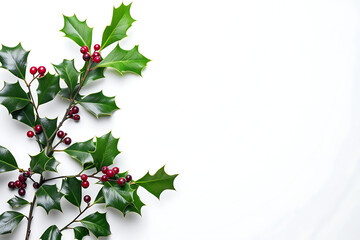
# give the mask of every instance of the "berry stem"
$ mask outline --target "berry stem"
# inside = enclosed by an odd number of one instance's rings
[[[61,229],[60,228],[60,232],[64,230],[69,229],[68,227],[73,223],[75,222],[79,222],[76,220],[88,209],[93,205],[88,204],[86,208],[85,208],[81,211],[80,212],[73,220]]]
[[[29,240],[30,238],[31,229],[31,225],[33,217],[33,212],[36,201],[36,196],[35,191],[33,199],[30,205],[29,215],[27,217],[28,222],[27,227],[26,236],[25,240]],[[41,176],[40,180],[40,184],[44,183],[43,182],[43,177]]]

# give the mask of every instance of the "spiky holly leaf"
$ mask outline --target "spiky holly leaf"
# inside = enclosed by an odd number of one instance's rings
[[[94,213],[89,215],[83,219],[81,221],[82,224],[96,236],[96,238],[100,237],[101,236],[107,236],[111,234],[110,229],[110,227],[106,219],[106,213],[102,213],[96,212]]]
[[[32,104],[33,103],[28,103],[24,108],[17,110],[11,113],[12,117],[17,120],[31,127],[32,128],[34,128],[35,124],[35,119],[34,108]]]
[[[59,192],[56,186],[57,185],[42,185],[36,192],[37,202],[37,206],[40,206],[44,208],[47,213],[49,213],[49,211],[53,209],[58,210],[62,212],[61,205],[60,203],[61,199],[64,195],[63,193]]]
[[[104,95],[102,91],[95,93],[86,96],[80,99],[78,102],[83,107],[97,118],[104,116],[111,115],[115,110],[119,109],[116,104],[115,99],[115,97],[108,97]]]
[[[16,76],[21,79],[25,79],[26,68],[27,64],[27,58],[30,51],[25,51],[22,47],[21,43],[14,47],[9,47],[2,45],[2,49],[0,51],[0,61],[2,65],[1,67],[6,69]]]
[[[64,150],[64,151],[74,159],[80,163],[84,168],[86,168],[93,164],[93,159],[90,152],[92,152],[95,150],[95,146],[93,142],[93,139],[91,139],[85,142],[78,142],[73,144],[69,147]]]
[[[104,197],[103,192],[102,193],[103,188],[101,188],[98,193],[95,199],[94,204],[100,204],[105,203],[105,201]]]
[[[0,235],[11,233],[13,232],[13,231],[21,221],[24,217],[24,215],[18,212],[14,211],[7,211],[0,215]]]
[[[80,73],[76,70],[74,63],[74,60],[68,60],[64,59],[62,63],[58,65],[53,64],[54,67],[56,71],[60,76],[60,78],[64,80],[70,90],[71,94],[72,93],[76,85],[77,85]]]
[[[39,136],[40,143],[44,146],[46,146],[47,141],[46,143],[45,133],[48,138],[54,133],[54,132],[57,128],[57,118],[53,119],[46,118],[42,118],[37,120],[36,124],[41,124],[43,128],[43,132],[37,136]],[[54,139],[52,139],[51,142],[52,143]]]
[[[113,43],[122,39],[127,36],[126,33],[127,31],[135,20],[131,17],[130,12],[130,10],[131,4],[127,5],[122,4],[117,8],[114,7],[113,12],[112,20],[110,25],[106,27],[103,33],[101,46],[101,50]]]
[[[66,199],[71,203],[76,206],[80,209],[81,205],[82,192],[81,181],[74,177],[68,177],[68,178],[62,180],[62,186],[60,191],[65,194],[65,199]]]
[[[74,231],[74,236],[76,240],[82,240],[84,237],[89,235],[89,230],[87,228],[80,226],[78,226],[73,229]]]
[[[98,67],[111,67],[115,69],[121,73],[122,74],[125,72],[132,72],[141,75],[141,71],[145,68],[146,65],[150,60],[139,53],[138,48],[136,45],[133,49],[129,50],[122,50],[118,44],[97,66]]]
[[[62,235],[60,231],[56,225],[52,225],[44,232],[40,238],[42,240],[61,240]]]
[[[7,201],[8,204],[13,208],[18,208],[28,204],[30,203],[26,200],[17,196],[16,196]]]
[[[110,132],[100,137],[97,137],[96,148],[96,150],[92,153],[91,154],[93,158],[95,166],[98,171],[100,171],[103,166],[109,166],[113,164],[114,159],[120,152],[117,147],[118,142],[120,138],[114,138],[111,133],[112,132]]]
[[[141,208],[146,205],[141,201],[141,200],[138,194],[137,195],[138,185],[133,184],[133,185],[129,186],[134,189],[133,196],[133,203],[126,207],[125,211],[124,212],[126,215],[129,212],[134,212],[140,215],[141,215]]]
[[[49,157],[46,155],[45,150],[34,156],[30,156],[31,160],[30,163],[31,171],[40,174],[45,171],[52,171],[56,172],[57,171],[56,169],[59,164],[59,162],[55,160],[55,159],[53,156]]]
[[[92,62],[91,68],[95,68],[93,70],[89,71],[84,80],[83,85],[84,86],[88,84],[89,83],[102,78],[105,78],[104,73],[105,68],[97,67],[98,63]],[[89,61],[85,63],[83,68],[80,70],[81,74],[80,80],[81,78],[82,80],[90,63]]]
[[[164,169],[166,167],[164,166],[158,170],[154,175],[150,175],[149,172],[144,176],[135,182],[136,184],[141,186],[158,198],[160,198],[160,194],[165,190],[167,189],[171,190],[175,190],[173,183],[178,174],[170,175],[167,174]]]
[[[131,204],[133,203],[133,194],[134,190],[130,188],[130,186],[127,182],[124,186],[120,186],[116,181],[107,181],[106,183],[105,181],[102,191],[104,198],[106,207],[112,207],[117,209],[124,213],[125,213],[125,209]]]
[[[16,161],[12,154],[7,148],[0,146],[0,173],[10,171],[17,170],[18,168],[18,166]]]
[[[66,37],[70,38],[80,46],[88,46],[89,50],[91,48],[92,36],[92,34],[93,28],[90,28],[87,24],[85,19],[85,21],[81,21],[77,18],[75,14],[74,15],[70,17],[63,15],[64,19],[64,27],[60,31],[64,32]]]
[[[56,95],[60,90],[59,81],[59,76],[50,74],[51,73],[47,73],[46,75],[38,80],[39,84],[37,89],[38,99],[38,104],[40,105],[50,101],[54,99]]]
[[[8,110],[10,114],[11,113],[20,109],[24,108],[30,101],[26,93],[21,87],[19,83],[19,82],[12,84],[5,82],[4,81],[4,86],[2,90],[0,92],[0,104],[4,105]]]

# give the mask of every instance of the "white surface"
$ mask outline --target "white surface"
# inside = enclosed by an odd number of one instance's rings
[[[81,123],[67,122],[65,128],[76,142],[107,133],[111,128],[115,137],[121,137],[119,147],[122,152],[116,160],[121,169],[129,169],[135,178],[140,178],[149,168],[153,172],[165,163],[168,174],[181,173],[175,183],[177,190],[164,192],[160,201],[145,192],[140,193],[147,206],[143,208],[143,217],[129,214],[124,220],[117,211],[110,211],[108,216],[113,234],[109,239],[160,240],[177,239],[209,240],[214,239],[291,240],[354,240],[360,237],[360,162],[359,33],[359,2],[347,0],[322,1],[318,0],[190,1],[134,0],[131,14],[137,20],[121,44],[126,49],[140,43],[140,51],[152,60],[144,72],[142,78],[131,75],[121,78],[112,72],[107,72],[107,78],[92,85],[83,92],[104,89],[105,95],[116,95],[118,104],[122,109],[111,118],[96,120],[81,108]],[[63,25],[62,14],[69,15],[76,13],[80,19],[88,18],[88,24],[94,27],[94,42],[100,42],[102,29],[110,22],[113,5],[119,6],[120,1],[7,1],[1,4],[0,25],[0,43],[14,47],[20,40],[25,49],[31,49],[29,65],[44,65],[53,72],[50,63],[58,64],[64,59],[76,59],[78,67],[82,63],[78,47],[59,32]],[[27,154],[36,154],[37,145],[26,137],[27,127],[9,118],[5,107],[0,107],[0,145],[8,147],[14,154],[22,166],[26,167],[29,161]],[[44,209],[36,208],[31,239],[35,239],[52,223],[61,227],[75,216],[75,208],[63,200],[62,205],[65,215],[53,210],[47,218]],[[16,173],[0,174],[1,212],[8,209],[5,203],[10,197],[7,187],[8,178],[16,178]],[[40,109],[42,116],[46,111],[51,118],[63,113],[65,103],[58,99]],[[60,173],[77,171],[69,158],[60,154]],[[25,229],[23,221],[14,234],[0,239],[23,239]],[[16,79],[2,69],[0,75],[1,80],[12,81]],[[72,231],[65,231],[63,239],[73,239]]]

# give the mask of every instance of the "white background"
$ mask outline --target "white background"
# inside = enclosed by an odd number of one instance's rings
[[[168,174],[181,173],[175,182],[176,191],[167,191],[162,194],[161,201],[144,191],[139,192],[147,206],[143,208],[143,218],[132,213],[124,218],[117,211],[109,209],[108,217],[113,235],[109,239],[163,240],[174,239],[203,239],[286,240],[290,239],[345,240],[360,239],[360,132],[359,61],[360,5],[359,1],[343,0],[324,1],[318,0],[189,1],[134,0],[131,12],[136,21],[128,32],[129,37],[121,41],[121,46],[127,50],[139,43],[141,52],[152,60],[143,73],[143,78],[131,74],[121,77],[113,71],[108,71],[105,78],[84,89],[84,93],[103,89],[106,95],[115,96],[120,109],[112,117],[96,120],[82,108],[80,123],[67,122],[63,129],[76,141],[83,141],[95,136],[100,136],[112,129],[115,136],[120,137],[119,148],[122,152],[115,162],[122,170],[129,170],[135,179],[142,177],[148,170],[152,173],[165,164]],[[54,74],[50,63],[59,64],[62,60],[75,58],[78,68],[83,64],[78,46],[59,32],[63,25],[62,13],[69,16],[76,13],[80,20],[87,18],[89,26],[94,26],[94,43],[100,42],[103,28],[110,23],[113,5],[120,6],[120,1],[69,0],[57,1],[20,1],[2,2],[0,18],[0,42],[7,46],[15,46],[20,40],[26,50],[30,50],[29,66],[44,65]],[[21,167],[27,167],[29,162],[28,154],[37,154],[36,142],[26,137],[27,127],[10,118],[5,108],[0,106],[0,145],[11,149]],[[54,224],[62,227],[76,215],[76,209],[67,202],[61,201],[65,215],[53,210],[47,218],[43,208],[36,208],[31,239],[37,239],[48,226]],[[6,202],[12,194],[7,187],[8,179],[16,179],[17,173],[0,174],[1,212],[9,209]],[[41,115],[53,118],[64,113],[65,102],[58,98],[40,108]],[[80,168],[67,157],[58,153],[59,173],[77,173]],[[4,239],[23,239],[26,225],[24,220],[12,235],[0,237]],[[0,88],[4,81],[15,82],[15,78],[5,70],[0,70]],[[63,239],[73,239],[73,233],[65,230]],[[95,198],[95,191],[94,187],[85,191]],[[33,191],[28,188],[27,199],[31,200]]]

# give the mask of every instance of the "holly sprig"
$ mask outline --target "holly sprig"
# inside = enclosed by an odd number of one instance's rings
[[[25,219],[27,223],[26,240],[30,239],[31,227],[35,207],[41,207],[48,213],[52,211],[62,211],[61,204],[62,199],[66,200],[77,208],[79,212],[72,221],[61,226],[50,225],[40,237],[41,240],[61,239],[63,230],[73,230],[74,238],[81,240],[85,236],[92,234],[96,238],[111,235],[110,227],[106,215],[106,208],[111,207],[116,209],[125,216],[130,211],[141,215],[141,209],[145,205],[138,194],[138,188],[143,188],[158,198],[164,190],[174,189],[174,181],[178,174],[168,175],[163,166],[154,175],[149,173],[135,181],[128,172],[120,172],[120,168],[114,165],[114,160],[120,152],[117,147],[119,138],[114,137],[111,131],[99,137],[95,137],[83,142],[74,142],[61,128],[69,120],[80,121],[80,109],[85,109],[97,118],[110,115],[118,109],[114,96],[105,96],[102,91],[83,95],[81,89],[89,83],[105,77],[104,72],[108,68],[112,68],[118,71],[121,75],[131,72],[141,76],[142,71],[150,60],[141,54],[137,45],[130,50],[123,50],[118,42],[126,36],[127,31],[135,20],[130,15],[131,4],[127,5],[122,4],[118,7],[113,9],[111,24],[105,27],[102,37],[101,44],[92,45],[92,37],[93,29],[89,27],[85,21],[80,21],[76,15],[70,16],[64,16],[64,26],[61,31],[69,38],[79,45],[84,63],[82,69],[76,69],[74,60],[64,59],[60,64],[53,64],[56,74],[50,74],[44,66],[27,68],[27,59],[30,52],[23,49],[21,43],[14,47],[2,46],[0,53],[0,59],[1,67],[7,70],[19,79],[14,83],[5,82],[3,88],[0,92],[0,103],[6,108],[12,117],[30,128],[26,135],[30,138],[35,139],[39,147],[39,153],[33,156],[29,156],[29,168],[20,168],[15,158],[7,148],[0,146],[0,173],[18,170],[20,174],[16,181],[10,181],[8,185],[11,192],[18,188],[18,194],[9,199],[8,204],[15,210],[3,212],[0,216],[0,235],[12,233],[18,225]],[[69,102],[63,116],[52,119],[48,118],[39,112],[39,105],[49,104],[58,94]],[[78,173],[72,173],[62,176],[57,174],[57,166],[61,163],[56,160],[58,154],[65,153],[81,166],[82,170]],[[89,179],[93,179],[102,186],[93,200],[89,195],[83,196],[82,190],[90,186]],[[30,202],[22,198],[26,193],[27,183],[29,179],[32,183],[34,190],[33,200]],[[104,212],[91,212],[91,207],[98,203],[104,205]],[[29,212],[26,216],[14,209],[29,207]],[[114,46],[108,55],[103,55],[102,49]],[[69,145],[63,150],[56,149],[61,144]],[[60,88],[60,80],[65,82],[67,88]],[[52,177],[45,177],[44,172],[53,172]],[[61,189],[57,188],[56,181],[61,181]],[[37,81],[38,85],[37,89],[33,89],[33,84]],[[26,88],[21,87],[20,81],[24,83]],[[30,78],[26,75],[28,69]]]

